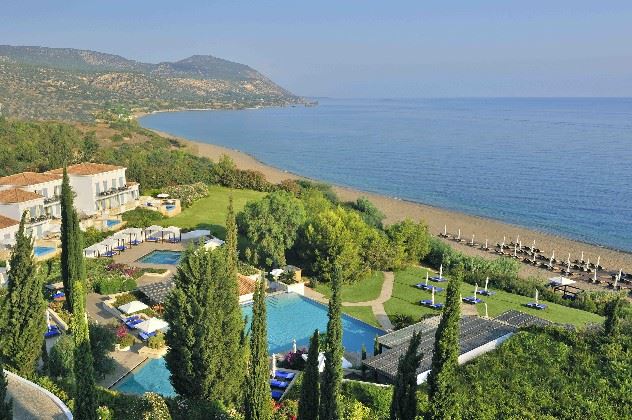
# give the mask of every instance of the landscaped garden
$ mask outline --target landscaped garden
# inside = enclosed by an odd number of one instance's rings
[[[365,279],[349,284],[343,284],[341,294],[342,302],[364,302],[373,300],[379,297],[384,280],[383,272],[379,271],[374,271]],[[329,298],[331,297],[331,289],[329,283],[318,283],[314,289],[318,292]]]
[[[518,310],[558,323],[577,325],[584,325],[588,323],[603,323],[603,317],[592,313],[552,303],[545,302],[549,306],[544,310],[529,309],[523,305],[533,301],[533,297],[522,296],[498,290],[493,290],[496,294],[490,297],[482,297],[487,304],[489,317],[494,317],[507,310],[512,309]],[[416,320],[428,314],[439,314],[439,312],[429,308],[424,307],[419,304],[420,299],[430,299],[431,293],[418,289],[414,285],[425,281],[427,271],[431,277],[437,273],[429,269],[418,267],[413,267],[395,272],[395,280],[392,298],[384,304],[388,317],[393,317],[398,314],[411,316]],[[470,296],[474,294],[474,286],[464,282],[461,287],[461,293],[463,297]],[[485,315],[484,304],[477,304],[476,308],[479,315]],[[436,302],[444,302],[444,293],[435,293]],[[445,288],[446,283],[437,283],[429,282],[429,284]],[[485,285],[479,285],[480,290]]]

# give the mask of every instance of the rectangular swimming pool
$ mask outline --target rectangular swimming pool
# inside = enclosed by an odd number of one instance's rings
[[[39,246],[35,246],[33,249],[35,258],[36,257],[41,257],[45,255],[49,254],[55,251],[56,249],[55,247]]]
[[[328,319],[326,306],[294,293],[270,295],[266,298],[268,329],[268,347],[270,353],[286,353],[292,348],[292,339],[296,339],[298,348],[308,347],[309,340],[315,329],[325,333]],[[164,359],[155,359],[148,362],[130,374],[113,387],[117,390],[125,393],[140,394],[147,392],[155,392],[167,396],[175,396],[175,392],[169,381],[169,371],[166,366]],[[360,352],[363,343],[368,350],[372,347],[375,336],[383,334],[383,331],[356,319],[343,314],[342,318],[343,330],[343,344],[347,352]],[[242,314],[252,320],[252,305],[242,305]]]
[[[135,261],[137,262],[145,264],[175,265],[179,263],[182,256],[182,251],[160,250],[154,250]]]

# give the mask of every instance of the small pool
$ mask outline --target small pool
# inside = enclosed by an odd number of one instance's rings
[[[328,319],[326,306],[294,293],[271,295],[266,298],[268,327],[268,345],[270,353],[286,353],[292,348],[292,340],[296,339],[298,348],[308,347],[309,340],[315,329],[325,332]],[[156,392],[165,396],[174,396],[175,392],[169,381],[170,373],[163,358],[150,361],[126,377],[113,387],[118,391],[134,394],[141,394],[145,392]],[[375,335],[383,335],[383,331],[353,318],[343,314],[342,318],[343,330],[343,344],[346,351],[359,352],[363,344],[368,348],[372,348]],[[252,305],[242,305],[242,314],[252,320]]]
[[[109,228],[111,228],[120,224],[121,222],[120,220],[114,219],[109,219],[107,220],[106,221],[106,226]]]
[[[137,262],[145,264],[177,265],[182,257],[182,251],[160,250],[155,250],[135,261]]]
[[[34,249],[34,253],[35,257],[41,257],[49,254],[55,252],[56,248],[55,247],[39,246],[35,246]]]
[[[167,205],[165,206],[167,211],[171,211],[175,209],[177,207],[174,205]]]

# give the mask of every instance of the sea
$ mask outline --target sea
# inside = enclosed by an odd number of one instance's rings
[[[632,253],[632,98],[478,98],[456,99],[343,99],[318,98],[318,105],[229,111],[195,111],[156,113],[139,119],[142,126],[248,153],[263,162],[287,171],[328,182],[498,220],[565,237]]]

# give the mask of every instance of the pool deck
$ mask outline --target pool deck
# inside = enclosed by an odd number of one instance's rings
[[[130,351],[116,351],[109,354],[114,360],[114,364],[115,366],[114,371],[98,381],[98,385],[109,388],[118,382],[129,373],[148,359],[146,355],[139,354],[138,349],[144,345],[139,344],[135,344]]]
[[[137,260],[153,251],[159,250],[172,251],[183,251],[186,247],[181,243],[174,244],[170,243],[163,243],[145,242],[139,245],[134,246],[121,253],[113,257],[114,262],[142,268],[163,268],[174,272],[176,267],[175,265],[165,264],[146,264],[137,262]]]

